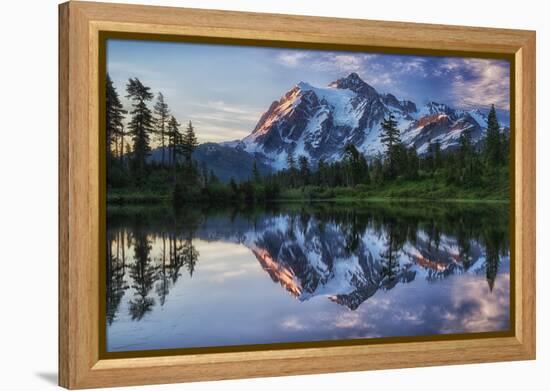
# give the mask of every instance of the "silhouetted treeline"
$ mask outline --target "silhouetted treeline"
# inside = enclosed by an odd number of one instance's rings
[[[149,87],[145,86],[138,78],[130,78],[126,85],[127,97],[131,103],[131,110],[125,110],[109,75],[106,77],[106,95],[107,185],[111,188],[155,189],[157,191],[170,190],[173,199],[177,202],[184,201],[186,188],[202,188],[211,180],[217,181],[212,172],[206,174],[197,167],[191,157],[198,144],[193,124],[189,121],[185,130],[181,130],[181,125],[171,113],[162,93],[159,92],[153,110],[149,106],[149,102],[153,100],[154,96]],[[162,147],[160,162],[153,162],[149,159],[154,141]],[[128,126],[123,125],[126,118]],[[127,138],[132,142],[127,144]]]

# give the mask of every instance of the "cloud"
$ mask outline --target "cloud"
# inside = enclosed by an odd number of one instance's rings
[[[279,62],[283,65],[293,68],[300,66],[303,60],[312,56],[310,53],[302,51],[285,51],[280,53],[277,58]]]
[[[114,61],[107,61],[107,73],[114,73],[118,74],[127,75],[129,70],[131,70],[131,75],[123,81],[126,82],[129,77],[137,77],[141,79],[162,79],[163,73],[146,66],[137,66],[136,64],[124,62]]]
[[[356,72],[366,81],[376,87],[389,88],[397,88],[401,77],[405,76],[428,77],[427,59],[422,57],[358,53],[344,52],[320,52],[286,51],[278,55],[279,64],[291,68],[303,68],[318,72],[326,72],[331,73],[338,77],[344,76],[352,72]]]
[[[364,69],[367,59],[363,55],[331,53],[322,54],[322,55],[312,62],[311,62],[310,66],[315,70],[321,71],[344,72],[348,73],[353,72],[358,72]]]
[[[252,111],[257,113],[258,109],[242,105],[232,105],[225,102],[221,100],[215,101],[208,101],[206,106],[214,110],[221,111],[226,113],[235,114],[248,114]]]
[[[504,273],[499,275],[495,282],[494,288],[490,292],[487,282],[482,279],[477,279],[467,282],[467,287],[453,287],[452,303],[447,308],[451,309],[453,314],[446,313],[445,317],[449,322],[443,325],[443,332],[455,332],[459,331],[474,332],[480,332],[492,330],[498,330],[509,320],[509,297],[510,277],[509,273]],[[461,314],[460,318],[455,317],[457,313]]]
[[[428,60],[423,57],[411,57],[402,57],[391,62],[391,67],[393,71],[399,74],[404,74],[413,75],[424,78],[428,77],[429,75],[427,64]]]
[[[263,112],[262,109],[245,105],[231,104],[222,100],[217,100],[204,103],[196,103],[192,105],[197,109],[193,109],[190,118],[200,131],[197,131],[197,136],[201,142],[206,141],[218,141],[231,140],[246,137],[254,127]]]
[[[236,140],[241,139],[249,135],[251,131],[249,129],[237,128],[233,128],[226,126],[216,126],[216,124],[206,123],[201,123],[201,130],[199,134],[197,131],[197,138],[200,143],[209,142],[221,142],[231,140]]]
[[[286,319],[283,319],[280,325],[282,329],[287,330],[299,331],[304,330],[307,328],[297,317],[292,316]]]
[[[335,317],[333,324],[336,328],[357,328],[360,326],[364,327],[364,323],[362,318],[360,312],[344,312]]]
[[[505,110],[509,110],[510,98],[510,68],[508,62],[499,60],[475,59],[446,59],[435,72],[436,76],[450,77],[451,95],[456,104],[465,108],[481,107],[486,108],[493,104],[497,108]]]

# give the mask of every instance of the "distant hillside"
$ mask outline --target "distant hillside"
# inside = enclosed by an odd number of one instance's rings
[[[250,179],[255,158],[253,155],[241,149],[238,149],[214,143],[205,143],[199,145],[193,154],[193,159],[200,165],[204,163],[221,181],[225,183],[229,182],[232,176],[238,182],[245,180]],[[259,160],[257,160],[256,164],[261,175],[264,176],[272,172],[271,168]],[[157,148],[150,153],[149,161],[160,162],[162,155],[162,148]],[[168,147],[166,149],[165,155],[168,156]]]

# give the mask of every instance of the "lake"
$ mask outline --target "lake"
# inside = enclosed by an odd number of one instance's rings
[[[266,207],[217,208],[196,206],[176,211],[161,207],[108,207],[107,242],[106,348],[108,352],[388,337],[503,331],[510,329],[510,244],[508,203],[323,203],[276,204]]]

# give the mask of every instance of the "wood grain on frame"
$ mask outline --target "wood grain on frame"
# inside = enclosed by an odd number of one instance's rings
[[[59,384],[68,388],[83,388],[315,373],[530,359],[535,357],[535,34],[528,31],[312,17],[80,2],[68,2],[59,7],[59,326]],[[143,33],[209,38],[223,38],[295,43],[312,46],[341,45],[393,49],[400,52],[420,53],[435,49],[439,50],[513,56],[515,65],[514,90],[515,110],[512,114],[514,137],[515,190],[513,198],[515,215],[512,248],[515,265],[513,288],[515,295],[515,336],[511,337],[308,348],[241,352],[214,353],[142,358],[100,359],[99,350],[99,262],[101,258],[100,221],[100,162],[98,64],[100,31]]]

